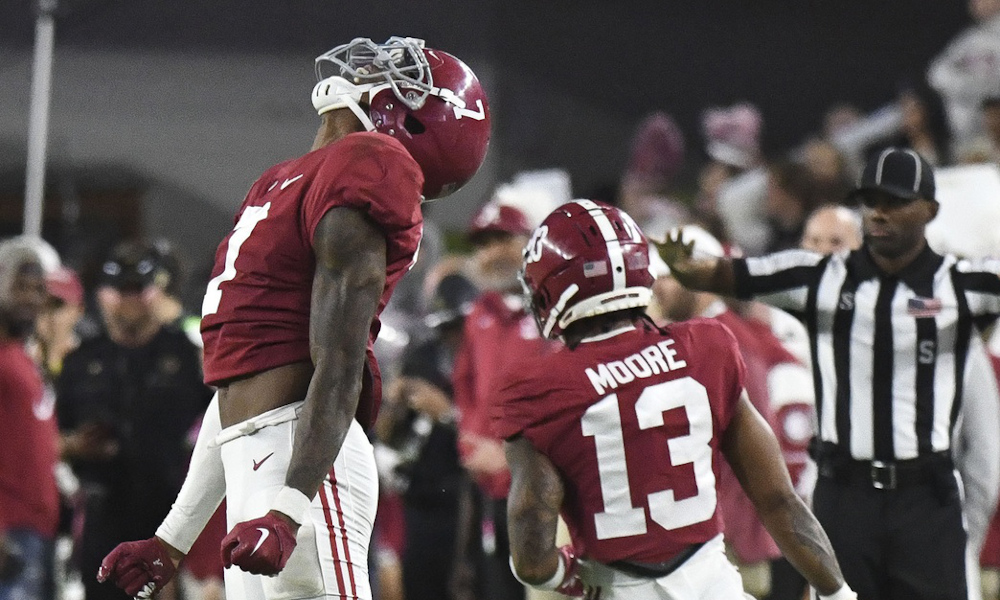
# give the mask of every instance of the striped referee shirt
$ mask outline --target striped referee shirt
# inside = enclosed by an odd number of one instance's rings
[[[736,291],[742,297],[752,297],[790,312],[804,322],[809,332],[820,440],[836,444],[857,460],[901,460],[951,449],[951,437],[959,413],[966,359],[974,327],[985,327],[1000,315],[1000,259],[962,260],[938,254],[928,247],[900,273],[891,276],[880,272],[865,248],[853,252],[825,256],[798,249],[734,261]]]

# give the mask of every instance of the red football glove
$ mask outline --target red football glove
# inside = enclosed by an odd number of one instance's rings
[[[174,575],[176,568],[166,548],[156,537],[140,541],[127,542],[120,544],[104,558],[97,574],[97,580],[102,583],[109,580],[130,596],[142,599],[150,598],[167,584]]]
[[[277,515],[273,510],[262,517],[237,524],[222,541],[222,558],[225,569],[235,565],[248,573],[270,576],[276,575],[283,569],[296,545],[296,532],[288,519]]]

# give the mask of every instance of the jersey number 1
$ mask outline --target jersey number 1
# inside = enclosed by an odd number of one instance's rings
[[[677,501],[672,488],[651,493],[647,497],[650,518],[666,530],[673,530],[708,520],[715,512],[717,501],[714,472],[712,466],[712,417],[708,393],[703,385],[690,377],[686,377],[646,387],[634,405],[640,430],[664,426],[663,412],[677,408],[685,409],[689,424],[689,434],[667,440],[671,465],[693,464],[697,488],[697,495]],[[617,394],[611,394],[591,406],[582,417],[583,435],[595,437],[599,476],[605,511],[594,515],[597,539],[608,539],[646,534],[647,528],[645,507],[633,507],[627,467],[622,421]],[[647,457],[654,461],[660,457]]]
[[[237,273],[235,263],[242,245],[249,237],[258,223],[267,217],[271,204],[269,202],[262,206],[249,206],[244,209],[228,241],[225,262],[223,271],[209,282],[203,299],[202,312],[203,318],[218,311],[222,297],[221,283],[234,279]]]

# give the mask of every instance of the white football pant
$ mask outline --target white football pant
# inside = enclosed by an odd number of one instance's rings
[[[741,578],[736,568],[725,555],[723,537],[721,534],[707,542],[683,564],[669,575],[656,579],[642,578],[633,576],[599,563],[581,561],[580,576],[586,585],[602,587],[600,600],[753,600],[751,596],[744,593]]]
[[[371,600],[367,559],[377,505],[378,485],[373,448],[359,424],[353,421],[331,472],[325,480],[311,506],[310,517],[298,530],[296,547],[283,570],[275,577],[251,575],[234,566],[224,571],[227,600],[295,600],[341,598],[360,600]],[[267,513],[277,492],[283,487],[291,456],[297,419],[295,414],[301,403],[295,403],[263,414],[248,421],[223,430],[219,437],[226,481],[228,529],[241,522],[263,516]],[[254,422],[262,424],[259,430],[252,426]]]

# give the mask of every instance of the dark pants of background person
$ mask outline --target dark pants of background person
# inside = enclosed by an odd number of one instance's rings
[[[806,580],[791,564],[784,556],[770,562],[771,580],[771,588],[766,600],[802,600],[808,584]]]
[[[457,528],[457,515],[453,507],[448,507],[444,510],[427,507],[417,507],[405,506],[406,544],[402,561],[403,583],[406,600],[446,600],[453,597],[449,588],[455,563],[455,552]]]
[[[17,547],[22,566],[17,575],[8,580],[0,581],[0,600],[49,600],[55,596],[53,576],[54,570],[53,552],[54,543],[51,538],[27,529],[12,528],[6,532],[9,541]]]
[[[160,493],[159,505],[147,499],[140,503],[133,501],[136,493],[111,493],[101,486],[84,484],[84,493],[82,521],[75,543],[74,553],[82,578],[86,600],[132,600],[125,592],[109,582],[99,583],[96,578],[96,574],[105,556],[121,542],[149,538],[154,534],[158,525],[166,515],[172,498]]]
[[[815,515],[829,536],[846,581],[863,600],[967,600],[965,563],[966,534],[963,526],[961,505],[957,484],[949,461],[926,470],[920,478],[897,473],[898,486],[894,489],[878,489],[872,485],[871,464],[851,461],[847,468],[832,470],[821,465],[813,501]],[[889,474],[879,472],[880,483],[889,483]]]
[[[524,600],[526,596],[525,587],[513,576],[510,566],[510,550],[507,523],[507,498],[495,499],[484,497],[482,525],[484,557],[482,583],[484,587],[481,598],[485,600]]]

